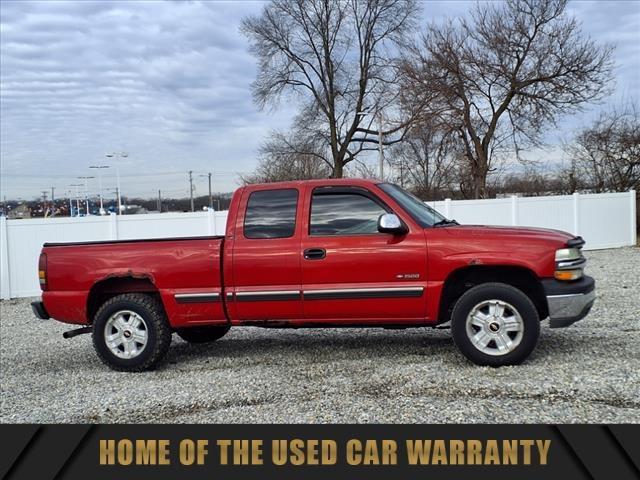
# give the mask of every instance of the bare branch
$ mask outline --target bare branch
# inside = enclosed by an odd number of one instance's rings
[[[612,47],[597,45],[582,33],[576,20],[565,14],[566,0],[508,0],[503,3],[478,4],[471,18],[429,26],[419,45],[409,51],[403,64],[407,77],[411,82],[409,92],[416,98],[431,97],[425,114],[447,118],[451,126],[459,126],[473,191],[472,197],[485,197],[487,176],[492,170],[492,154],[507,146],[503,139],[510,138],[516,151],[539,144],[542,133],[559,115],[577,112],[588,102],[598,101],[611,90]]]
[[[349,148],[364,119],[358,113],[366,108],[389,109],[388,133],[395,133],[407,128],[415,117],[415,110],[408,111],[406,117],[392,119],[392,113],[405,113],[396,108],[400,94],[399,73],[390,46],[405,42],[406,35],[412,31],[418,9],[416,0],[378,0],[374,1],[342,0],[274,0],[264,7],[260,15],[243,19],[242,30],[251,42],[251,51],[258,60],[258,75],[252,86],[255,101],[262,108],[275,105],[283,96],[301,103],[297,121],[301,118],[308,122],[303,128],[313,131],[316,142],[321,138],[323,154],[332,166],[332,176],[343,177],[344,168],[362,149],[354,151]],[[297,136],[303,129],[297,122],[293,130]]]

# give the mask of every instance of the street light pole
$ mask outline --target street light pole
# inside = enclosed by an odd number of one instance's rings
[[[72,190],[68,190],[66,193],[68,194],[69,206],[69,216],[72,217],[72,209],[73,211],[72,199],[71,194],[72,196]]]
[[[90,209],[89,205],[88,192],[87,183],[88,179],[92,179],[96,177],[90,176],[81,176],[76,178],[84,180],[85,199],[86,215],[89,216],[90,214]]]
[[[107,192],[111,192],[115,193],[116,198],[118,198],[119,193],[119,189],[117,187],[114,189],[106,189]]]
[[[79,186],[82,186],[82,184],[70,184],[70,186],[75,187],[76,207],[76,216],[79,216],[80,212],[79,192],[78,189]]]
[[[105,169],[110,167],[107,165],[93,165],[88,167],[91,169],[98,169],[99,188],[100,210],[100,215],[104,215],[105,213],[103,205],[103,195],[102,184],[101,177],[102,179],[101,169]]]
[[[123,213],[122,210],[121,192],[119,170],[119,166],[117,161],[115,161],[117,157],[124,158],[128,158],[128,153],[124,152],[115,152],[110,154],[106,154],[106,158],[113,158],[115,162],[116,173],[117,179],[117,198],[118,210],[117,214],[119,215]]]
[[[123,213],[122,208],[121,191],[120,180],[119,171],[119,167],[117,163],[116,164],[116,169],[117,183],[116,187],[117,191],[117,204],[118,210],[117,214],[120,215]]]

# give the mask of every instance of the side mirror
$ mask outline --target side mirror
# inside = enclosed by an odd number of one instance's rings
[[[378,231],[382,233],[389,233],[395,235],[402,235],[407,233],[408,229],[401,221],[397,215],[389,213],[387,213],[380,216],[378,220]]]

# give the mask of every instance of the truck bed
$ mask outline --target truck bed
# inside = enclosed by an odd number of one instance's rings
[[[159,294],[172,327],[227,323],[222,300],[221,259],[224,236],[212,237],[174,238],[66,243],[50,243],[44,245],[42,253],[46,255],[48,288],[43,294],[49,313],[53,318],[70,323],[86,324],[95,310],[94,304],[98,304],[100,299],[124,291],[137,291]]]

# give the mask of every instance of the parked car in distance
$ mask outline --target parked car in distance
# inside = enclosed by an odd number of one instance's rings
[[[66,338],[91,332],[97,355],[113,369],[129,371],[150,370],[159,364],[167,352],[174,332],[190,343],[210,342],[223,337],[231,327],[254,326],[277,328],[324,327],[371,327],[400,328],[450,325],[454,343],[469,360],[480,365],[500,366],[520,363],[528,357],[538,341],[541,320],[549,318],[551,327],[565,327],[586,316],[595,300],[595,280],[583,274],[586,261],[581,252],[584,240],[567,233],[547,229],[461,225],[444,217],[411,194],[393,184],[371,180],[341,179],[252,185],[239,188],[231,200],[225,236],[53,244],[44,244],[38,265],[43,300],[32,304],[36,316],[82,326],[65,334]]]

